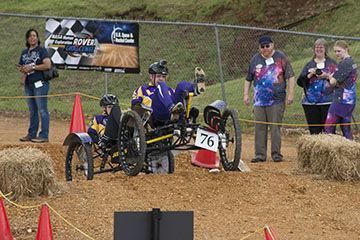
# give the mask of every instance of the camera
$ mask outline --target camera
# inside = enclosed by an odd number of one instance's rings
[[[315,72],[315,74],[319,76],[320,75],[324,72],[320,69],[316,69]]]

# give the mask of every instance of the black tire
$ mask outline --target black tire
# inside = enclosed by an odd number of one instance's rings
[[[65,168],[66,178],[67,181],[71,181],[74,179],[86,178],[88,180],[92,180],[94,175],[94,169],[92,151],[92,146],[89,144],[83,144],[78,142],[74,142],[69,144],[66,156]]]
[[[118,136],[119,141],[118,142],[119,155],[123,170],[126,174],[130,176],[134,176],[138,174],[142,169],[144,164],[146,153],[145,128],[144,130],[142,121],[139,115],[135,111],[129,110],[131,111],[124,112],[121,119],[120,124]]]
[[[220,126],[219,133],[219,153],[221,162],[223,167],[225,171],[233,171],[237,170],[240,161],[241,155],[241,131],[238,117],[236,111],[232,109],[226,109],[223,114],[222,119]]]

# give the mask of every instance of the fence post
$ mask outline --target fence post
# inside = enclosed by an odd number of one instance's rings
[[[226,100],[225,92],[224,79],[222,63],[221,58],[220,40],[219,36],[218,27],[215,23],[214,27],[215,31],[216,43],[217,51],[218,61],[220,77],[221,82],[222,100],[226,103],[227,103]]]
[[[106,71],[104,74],[104,90],[105,94],[108,94],[108,74]]]

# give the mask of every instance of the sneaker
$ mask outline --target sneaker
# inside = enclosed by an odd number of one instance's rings
[[[273,156],[273,161],[276,162],[282,162],[283,160],[284,159],[280,156],[275,156],[274,158]]]
[[[25,136],[20,138],[19,140],[22,142],[30,141],[33,139],[28,135]]]
[[[200,67],[195,67],[195,78],[198,79],[203,79],[205,78],[205,74],[204,70]]]
[[[184,107],[182,103],[180,102],[177,103],[172,107],[170,111],[171,111],[171,121],[177,121],[179,118],[181,113],[182,114],[184,111]]]
[[[260,157],[256,157],[251,160],[252,163],[265,162],[266,160],[267,159],[258,158]]]
[[[195,95],[198,95],[204,92],[205,92],[205,74],[202,68],[198,67],[196,67],[195,70],[195,82],[194,80],[195,86]]]
[[[33,142],[36,143],[42,143],[49,142],[48,138],[37,137],[30,140]]]

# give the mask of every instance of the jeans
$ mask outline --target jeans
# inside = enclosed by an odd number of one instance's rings
[[[30,119],[30,123],[28,131],[28,135],[31,139],[37,137],[37,134],[39,126],[39,112],[41,119],[41,130],[38,136],[42,138],[48,139],[49,132],[50,116],[47,105],[47,97],[37,97],[33,98],[28,98],[27,101],[29,111]],[[25,84],[25,96],[33,96],[48,95],[49,89],[49,81],[43,81],[41,87],[35,88],[35,84]]]

